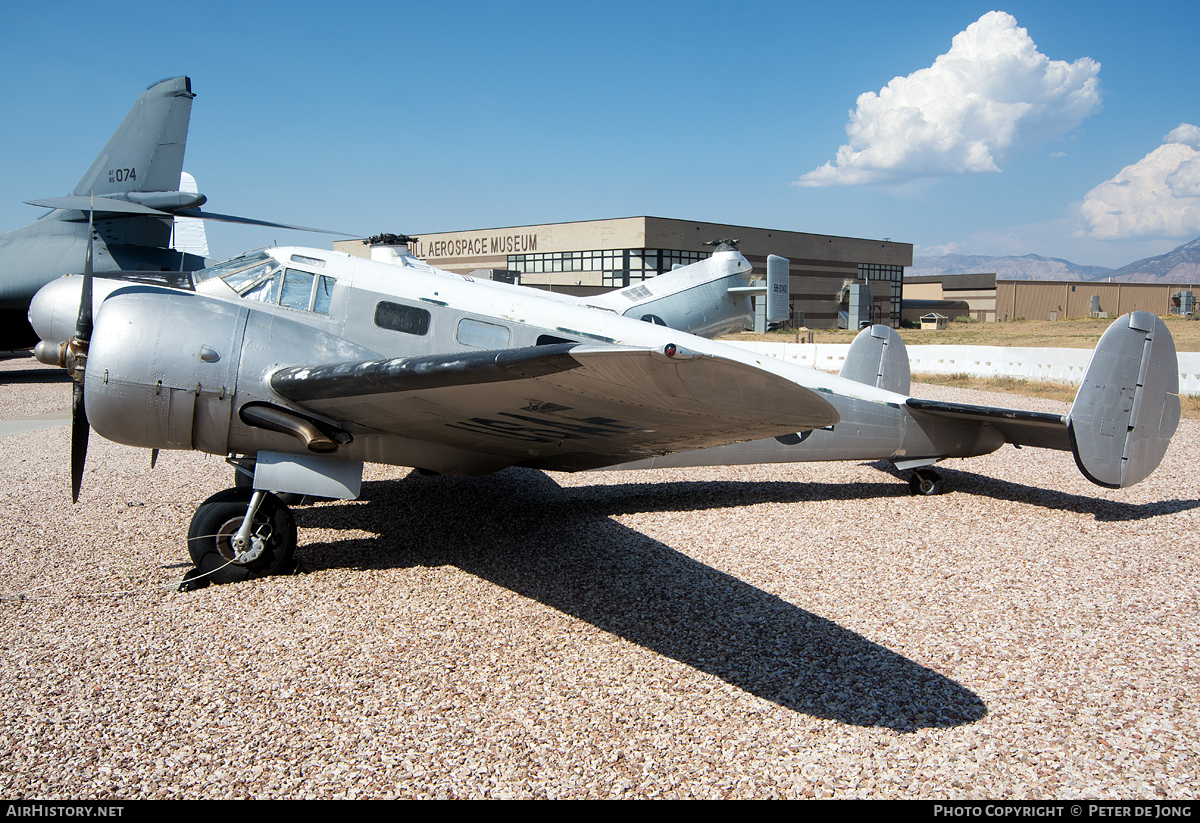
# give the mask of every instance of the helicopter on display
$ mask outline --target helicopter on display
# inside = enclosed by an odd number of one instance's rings
[[[903,342],[892,328],[877,324],[858,333],[839,376],[767,357],[654,321],[670,316],[709,334],[746,318],[750,294],[766,291],[743,256],[727,242],[707,259],[607,296],[579,298],[443,271],[413,257],[401,242],[368,259],[331,251],[286,246],[247,253],[192,274],[193,291],[95,278],[86,264],[84,276],[61,278],[40,290],[30,308],[39,361],[65,366],[75,379],[71,441],[73,498],[79,494],[89,428],[120,444],[158,449],[192,449],[227,457],[242,483],[203,502],[192,519],[187,540],[197,576],[223,583],[287,571],[297,542],[294,519],[279,493],[348,499],[358,496],[364,462],[411,466],[427,474],[483,475],[512,466],[559,471],[838,460],[888,460],[911,474],[914,494],[940,494],[944,482],[931,466],[945,458],[983,455],[1007,443],[1072,451],[1083,475],[1105,488],[1127,487],[1149,476],[1164,456],[1181,417],[1174,341],[1162,321],[1145,311],[1124,315],[1104,332],[1068,415],[925,400],[909,397],[909,365]]]

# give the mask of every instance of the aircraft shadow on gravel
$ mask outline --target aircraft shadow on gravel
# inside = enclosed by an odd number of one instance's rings
[[[299,525],[310,528],[367,530],[377,537],[304,545],[301,562],[307,571],[341,567],[378,568],[451,565],[792,710],[859,726],[881,726],[900,731],[958,726],[980,720],[988,711],[981,699],[960,684],[832,622],[697,561],[610,518],[624,511],[653,511],[694,500],[697,487],[705,487],[700,508],[739,505],[758,499],[779,501],[813,486],[783,483],[731,483],[562,488],[538,471],[508,470],[482,479],[410,477],[404,481],[365,483],[359,502],[317,506],[299,513]],[[823,487],[826,493],[857,495],[839,485]]]
[[[1012,482],[961,470],[938,467],[957,493],[1027,504],[1049,509],[1062,510],[1094,515],[1095,520],[1103,522],[1121,522],[1143,520],[1190,510],[1200,507],[1200,499],[1181,499],[1161,500],[1143,504],[1138,504],[1074,494]],[[862,464],[894,476],[902,476],[888,460]]]

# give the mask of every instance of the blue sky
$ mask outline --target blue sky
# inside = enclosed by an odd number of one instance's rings
[[[0,38],[0,94],[6,115],[0,143],[8,162],[0,192],[0,229],[17,228],[42,213],[21,200],[68,194],[144,87],[167,76],[189,74],[196,92],[186,162],[212,210],[365,234],[383,231],[426,232],[645,214],[911,242],[919,253],[1040,254],[1113,267],[1168,250],[1200,234],[1200,63],[1196,53],[1200,3],[859,3],[850,14],[827,3],[346,3],[48,3],[11,5]],[[211,253],[224,257],[274,241],[329,247],[329,237],[209,223]]]

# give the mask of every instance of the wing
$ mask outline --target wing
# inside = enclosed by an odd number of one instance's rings
[[[674,358],[659,350],[562,344],[529,348],[290,368],[272,374],[269,385],[281,396],[358,431],[374,431],[506,457],[516,464],[552,470],[573,471],[618,464],[646,457],[749,440],[832,425],[840,419],[834,407],[817,393],[762,369],[720,357],[697,355],[670,347]]]

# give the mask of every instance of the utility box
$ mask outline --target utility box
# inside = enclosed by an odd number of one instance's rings
[[[856,330],[870,325],[870,312],[872,305],[872,299],[870,285],[868,281],[856,281],[842,286],[840,302],[847,307],[839,312],[839,327]]]
[[[482,279],[489,279],[498,282],[502,282],[516,285],[520,285],[520,272],[514,270],[498,269],[477,269],[470,272],[470,276]]]

